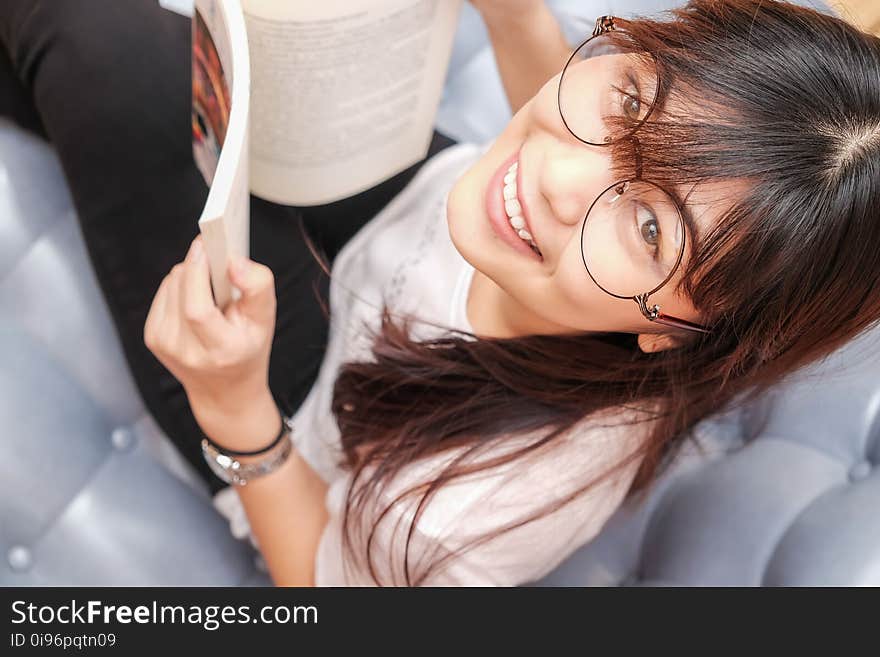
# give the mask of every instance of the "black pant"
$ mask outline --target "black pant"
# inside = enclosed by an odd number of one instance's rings
[[[223,485],[202,462],[198,430],[181,386],[143,345],[143,326],[154,292],[174,263],[182,259],[197,230],[197,221],[208,190],[192,160],[190,110],[190,20],[159,7],[156,0],[2,0],[0,14],[0,113],[54,143],[70,188],[88,251],[137,385],[150,412],[185,457],[216,491]],[[289,410],[297,409],[312,385],[324,353],[328,325],[316,295],[326,299],[328,280],[304,243],[303,230],[319,244],[329,259],[413,177],[421,162],[372,189],[339,202],[312,208],[291,208],[251,197],[251,258],[268,265],[275,274],[279,309],[268,380],[277,401]],[[454,142],[436,132],[428,157]]]

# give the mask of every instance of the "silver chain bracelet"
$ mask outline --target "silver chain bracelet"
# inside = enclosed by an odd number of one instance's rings
[[[292,430],[292,419],[282,415],[283,428],[281,439],[276,441],[273,447],[260,454],[259,460],[252,460],[258,457],[248,457],[248,462],[241,462],[237,456],[226,453],[218,446],[204,437],[201,441],[202,453],[208,465],[215,474],[226,483],[242,486],[255,479],[266,475],[278,469],[288,458],[292,452],[293,446],[290,437]]]

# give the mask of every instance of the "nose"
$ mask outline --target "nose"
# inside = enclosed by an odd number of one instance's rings
[[[611,156],[607,149],[600,147],[564,142],[560,140],[547,150],[540,178],[541,190],[557,220],[570,225],[576,225],[583,220],[592,203],[611,181]]]

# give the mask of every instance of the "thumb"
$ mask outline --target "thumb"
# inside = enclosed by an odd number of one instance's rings
[[[229,267],[229,278],[233,285],[240,290],[241,296],[235,303],[230,306],[246,317],[261,323],[268,322],[274,320],[276,302],[274,276],[271,270],[266,266],[243,257],[237,257],[232,260]]]

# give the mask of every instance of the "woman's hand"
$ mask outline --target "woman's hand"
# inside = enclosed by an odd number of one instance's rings
[[[145,324],[144,339],[147,346],[160,361],[184,386],[194,414],[204,432],[225,447],[246,449],[254,444],[265,445],[278,430],[278,413],[268,389],[268,367],[275,321],[276,303],[273,274],[267,267],[246,259],[233,262],[229,270],[230,281],[241,291],[241,297],[222,312],[214,304],[207,261],[201,239],[197,236],[183,262],[176,265],[162,282],[155,296]]]

